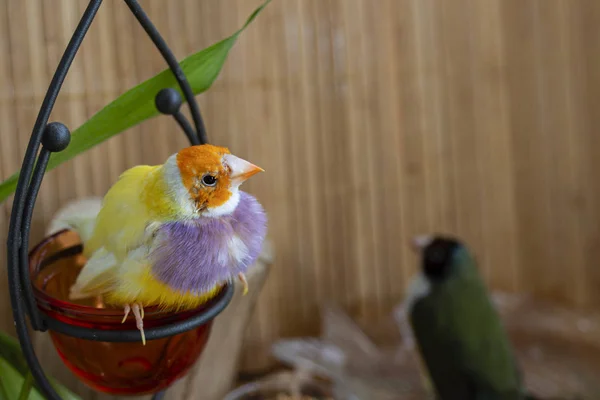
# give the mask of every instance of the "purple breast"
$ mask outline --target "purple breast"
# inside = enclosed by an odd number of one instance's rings
[[[243,272],[256,261],[261,251],[267,228],[267,219],[264,209],[253,196],[240,191],[240,201],[235,211],[230,215],[218,218],[200,218],[193,220],[167,223],[161,226],[157,233],[150,259],[155,277],[175,289],[184,292],[201,293],[211,289],[217,284],[233,279],[238,273]],[[232,250],[232,238],[236,238],[237,245]],[[240,248],[245,251],[239,253]]]

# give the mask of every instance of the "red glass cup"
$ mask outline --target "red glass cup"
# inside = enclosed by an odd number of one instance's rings
[[[49,334],[61,358],[70,370],[89,386],[99,391],[116,395],[141,395],[155,393],[168,387],[175,381],[185,375],[200,356],[208,340],[212,324],[210,320],[204,324],[184,332],[160,339],[148,340],[145,346],[140,342],[107,342],[82,339],[50,330]],[[68,298],[69,290],[87,259],[81,254],[80,238],[74,231],[64,230],[42,240],[29,254],[30,275],[39,309],[48,316],[67,324],[79,327],[115,331],[136,330],[135,321],[132,317],[122,324],[123,310],[104,306],[101,299],[90,299],[72,302]],[[172,313],[165,313],[152,308],[145,308],[144,330],[176,323],[205,312],[223,295],[223,290],[214,300],[192,311]]]

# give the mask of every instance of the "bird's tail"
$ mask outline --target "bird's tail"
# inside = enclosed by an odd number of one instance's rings
[[[46,230],[46,237],[64,229],[70,229],[78,233],[83,243],[87,242],[92,235],[96,219],[100,211],[102,204],[102,197],[87,197],[85,198],[77,199],[68,203],[57,211],[52,218]]]

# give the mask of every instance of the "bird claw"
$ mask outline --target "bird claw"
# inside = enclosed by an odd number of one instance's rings
[[[239,273],[238,276],[238,278],[241,282],[243,286],[243,290],[242,294],[245,295],[248,293],[248,283],[246,278],[244,274],[243,273]]]
[[[132,310],[135,316],[136,322],[136,326],[140,331],[142,338],[143,345],[147,344],[146,343],[145,335],[143,327],[143,318],[144,314],[143,307],[138,304],[134,304],[132,308]]]
[[[143,345],[147,344],[146,343],[145,335],[143,327],[144,310],[142,305],[136,303],[132,305],[127,304],[124,308],[125,314],[122,323],[126,321],[130,311],[134,311],[133,312],[136,322],[136,328],[140,331]]]
[[[124,316],[121,323],[124,323],[126,320],[128,316],[130,311],[131,311],[131,308],[129,304],[126,304],[124,308]]]

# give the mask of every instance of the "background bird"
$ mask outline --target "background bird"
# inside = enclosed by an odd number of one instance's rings
[[[421,270],[410,287],[407,303],[409,319],[417,346],[438,399],[445,400],[511,400],[532,399],[523,388],[521,375],[509,341],[500,319],[477,269],[476,261],[465,245],[456,239],[443,236],[421,236],[414,239],[414,247],[421,255]]]
[[[62,222],[80,233],[87,261],[70,290],[70,300],[101,296],[106,304],[124,307],[124,321],[132,310],[144,343],[143,317],[144,307],[155,306],[164,310],[177,310],[194,308],[214,297],[225,283],[238,277],[248,289],[244,273],[258,258],[266,233],[267,219],[263,208],[254,197],[240,190],[239,186],[250,177],[263,170],[255,165],[231,154],[227,148],[207,144],[185,148],[169,157],[163,165],[134,167],[124,172],[103,198],[99,212],[90,229],[89,218],[72,218]]]

